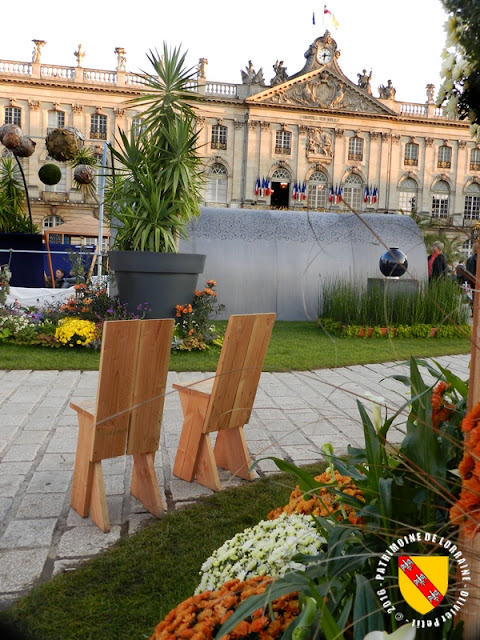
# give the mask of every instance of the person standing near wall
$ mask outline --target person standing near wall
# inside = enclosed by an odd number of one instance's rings
[[[477,246],[473,245],[473,254],[467,259],[466,266],[466,279],[470,289],[471,293],[471,298],[472,310],[473,308],[474,298],[476,286],[477,257]]]
[[[445,255],[442,253],[444,246],[442,242],[438,241],[433,243],[432,248],[431,254],[428,258],[428,274],[429,280],[436,279],[446,275],[447,269],[447,263]]]

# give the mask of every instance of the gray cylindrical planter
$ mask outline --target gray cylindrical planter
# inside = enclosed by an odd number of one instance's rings
[[[143,252],[127,251],[108,251],[110,269],[114,272],[117,285],[120,302],[128,304],[128,310],[132,313],[137,313],[139,308],[148,303],[149,311],[145,317],[152,318],[162,318],[175,317],[175,305],[191,303],[197,286],[198,275],[203,272],[206,256],[199,254]]]

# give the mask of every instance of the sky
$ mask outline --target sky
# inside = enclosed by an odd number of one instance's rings
[[[340,51],[339,66],[350,80],[357,84],[357,72],[372,70],[372,94],[378,96],[378,86],[392,80],[397,100],[418,103],[426,102],[426,84],[440,85],[441,52],[445,41],[444,23],[447,17],[441,0],[403,0],[397,4],[387,0],[329,0],[321,3],[310,0],[242,0],[239,4],[216,0],[183,0],[179,3],[168,0],[138,0],[138,5],[130,0],[103,0],[87,3],[63,3],[61,11],[47,12],[39,0],[21,0],[18,28],[3,29],[0,41],[0,60],[31,62],[34,39],[45,40],[41,63],[76,67],[75,51],[80,42],[85,53],[84,68],[114,70],[116,66],[115,47],[126,49],[127,71],[152,71],[146,55],[149,50],[162,49],[163,42],[187,52],[187,65],[195,67],[200,57],[208,60],[207,79],[220,82],[241,83],[241,72],[251,59],[256,72],[262,67],[267,85],[274,74],[272,66],[276,60],[283,60],[289,76],[301,70],[305,62],[304,54],[310,44],[328,28]],[[329,16],[324,14],[324,5],[336,17],[338,28],[334,27]],[[311,20],[314,12],[316,25]]]

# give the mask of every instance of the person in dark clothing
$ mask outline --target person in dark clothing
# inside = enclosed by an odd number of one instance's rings
[[[476,284],[477,258],[477,248],[474,244],[472,255],[467,259],[466,266],[466,272],[465,274],[467,283],[470,285],[472,308],[473,306]]]
[[[432,251],[430,256],[428,256],[428,274],[429,280],[439,278],[446,275],[447,269],[447,262],[445,256],[442,252],[444,247],[443,243],[439,241],[435,241],[432,246]]]
[[[466,266],[463,260],[460,260],[455,270],[455,276],[458,284],[462,287],[467,280]]]

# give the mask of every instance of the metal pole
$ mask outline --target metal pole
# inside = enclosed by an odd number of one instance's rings
[[[105,141],[102,156],[102,162],[99,187],[99,197],[100,201],[99,208],[99,227],[97,248],[98,256],[98,265],[97,272],[100,277],[102,274],[102,253],[103,231],[104,200],[105,180],[107,151],[109,146],[109,141]]]

